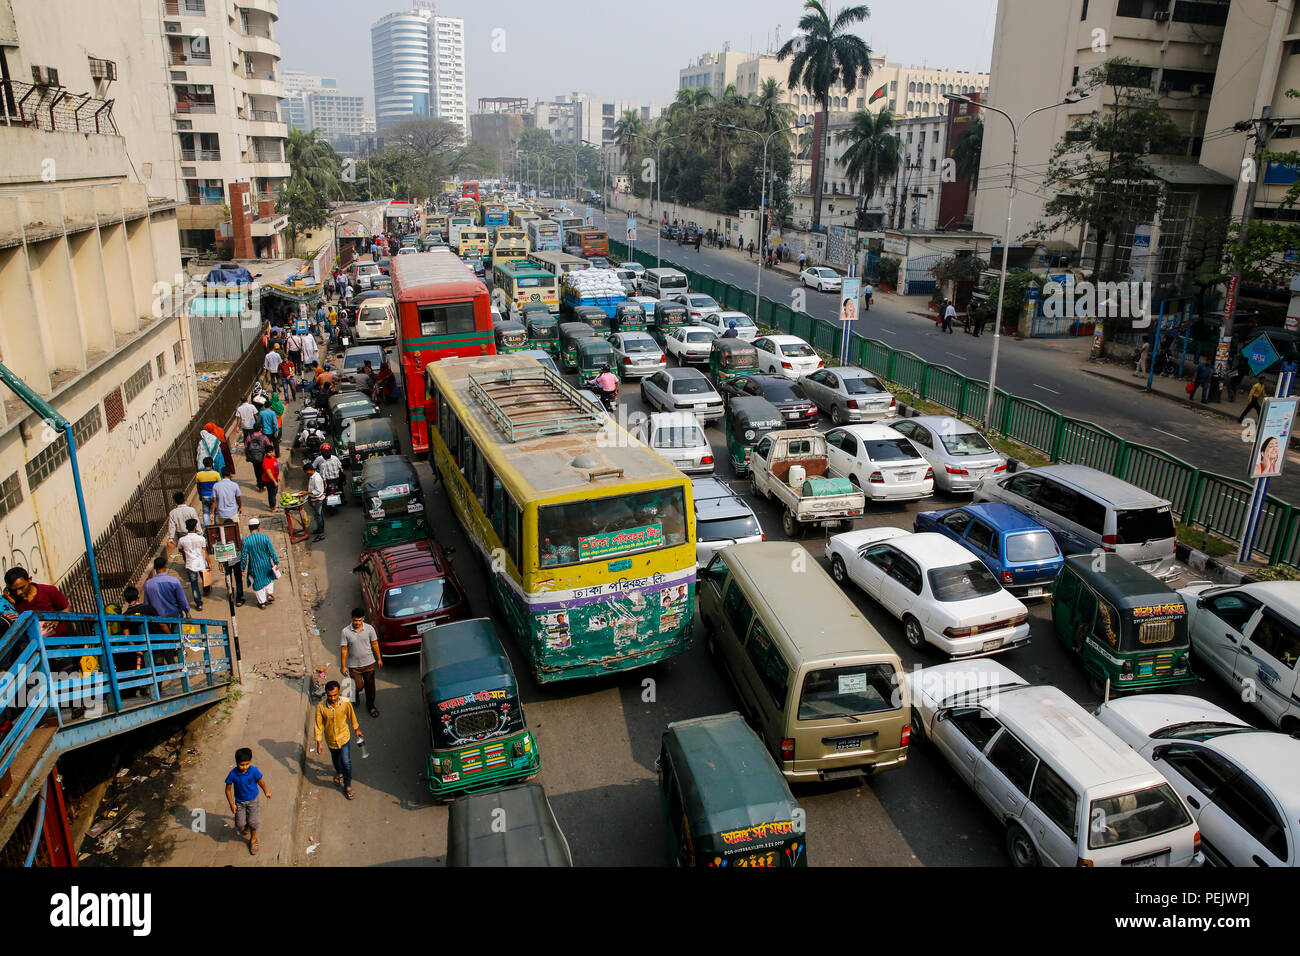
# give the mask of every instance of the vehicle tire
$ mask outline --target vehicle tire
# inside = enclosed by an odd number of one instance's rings
[[[838,405],[833,405],[831,413],[831,419],[833,424],[838,426],[844,424],[843,417],[840,412],[840,409]]]
[[[750,481],[750,492],[753,497],[760,500],[766,497],[751,472]]]
[[[911,736],[910,747],[915,747],[921,745],[928,744],[928,739],[925,732],[923,723],[914,704],[911,713]]]
[[[850,475],[849,478],[850,483],[856,490],[861,491],[860,484],[856,475]]]
[[[843,560],[839,555],[833,555],[831,563],[831,571],[833,579],[840,585],[846,585],[848,582],[847,570]]]
[[[1041,866],[1041,860],[1037,850],[1026,831],[1017,824],[1011,824],[1007,831],[1006,842],[1007,850],[1013,866],[1025,868]]]
[[[793,540],[797,540],[801,535],[802,527],[788,508],[783,511],[782,520],[782,524],[783,530],[788,537]]]
[[[904,628],[904,636],[910,648],[919,651],[923,649],[926,643],[923,630],[918,620],[909,615],[903,620]]]

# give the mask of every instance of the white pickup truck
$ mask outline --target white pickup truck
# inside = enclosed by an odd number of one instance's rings
[[[752,490],[757,497],[775,497],[783,506],[783,528],[788,537],[799,538],[804,527],[825,527],[846,524],[865,513],[865,495],[842,479],[828,478],[827,448],[824,436],[815,430],[783,430],[770,433],[762,438],[752,452],[750,462]]]

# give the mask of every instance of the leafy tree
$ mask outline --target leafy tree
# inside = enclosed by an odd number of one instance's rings
[[[763,82],[753,104],[759,117],[758,124],[755,128],[765,133],[770,133],[793,126],[795,122],[794,110],[784,98],[784,87],[774,78],[770,77]]]
[[[830,90],[842,82],[846,86],[856,86],[858,79],[869,77],[871,72],[871,50],[861,38],[850,32],[850,28],[868,18],[870,11],[865,4],[845,8],[832,19],[824,6],[817,0],[806,0],[798,26],[804,35],[790,38],[778,52],[778,60],[791,60],[788,82],[791,88],[801,85],[820,105],[821,130],[826,128],[829,111]],[[813,223],[815,229],[820,226],[822,195],[822,161],[815,161],[812,179],[814,210]],[[821,150],[814,146],[814,159],[821,157]]]
[[[952,157],[955,163],[958,176],[970,176],[970,188],[973,192],[977,187],[982,148],[982,139],[984,130],[983,119],[977,115],[969,123],[953,148]]]
[[[861,187],[859,210],[863,209],[886,182],[896,175],[903,161],[903,149],[897,133],[892,132],[895,126],[894,116],[887,107],[875,114],[867,110],[859,110],[852,118],[851,127],[836,134],[837,141],[848,145],[841,160],[847,178]]]
[[[385,148],[398,148],[420,158],[448,155],[464,146],[464,135],[461,127],[446,120],[427,118],[418,118],[396,124],[385,129],[382,136]]]

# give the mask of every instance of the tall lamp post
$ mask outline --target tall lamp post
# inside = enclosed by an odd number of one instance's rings
[[[994,318],[994,333],[984,423],[986,429],[991,428],[1002,322],[1002,313],[1007,275],[1009,246],[1018,156],[1018,139],[1021,128],[1028,119],[1037,113],[1063,106],[1078,103],[1092,94],[1087,92],[1080,94],[1069,94],[1062,101],[1031,110],[1018,124],[1008,113],[1001,109],[960,94],[944,94],[946,99],[993,111],[1005,117],[1011,126],[1013,151],[1011,163],[1006,222],[1004,226],[1002,262],[997,305]]]
[[[663,145],[667,142],[687,136],[689,134],[684,133],[656,139],[642,134],[636,138],[649,140],[656,143],[655,183],[656,191],[656,206],[662,206],[661,177],[661,155]],[[657,227],[657,246],[656,250],[657,268],[662,268],[661,248],[662,242],[662,229]]]
[[[804,128],[810,124],[803,122],[787,128],[774,131],[766,135],[759,131],[730,124],[715,124],[718,128],[751,133],[763,139],[763,150],[758,231],[759,240],[757,244],[760,252],[756,257],[757,265],[755,296],[755,311],[754,320],[758,320],[761,298],[760,298],[763,261],[763,247],[764,224],[766,213],[766,193],[767,153],[769,144],[772,138],[778,135]]]

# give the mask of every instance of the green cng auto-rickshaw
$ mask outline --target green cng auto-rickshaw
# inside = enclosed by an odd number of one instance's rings
[[[1059,640],[1079,655],[1095,690],[1102,690],[1109,679],[1112,693],[1178,686],[1198,680],[1191,669],[1186,605],[1179,595],[1154,576],[1112,553],[1099,552],[1068,557],[1054,583],[1051,601],[1053,625]]]
[[[485,789],[534,776],[541,766],[535,739],[526,726],[515,676],[491,619],[479,618],[431,627],[421,641],[420,670],[430,748],[426,756],[426,776],[429,789],[437,798]]]
[[[545,309],[529,311],[526,307],[523,316],[527,331],[530,349],[547,351],[553,356],[559,356],[559,321]]]
[[[510,320],[505,320],[494,323],[494,335],[497,354],[508,354],[514,352],[524,351],[529,349],[528,331],[522,323]]]
[[[607,366],[617,375],[619,371],[617,356],[611,344],[603,338],[595,337],[579,340],[577,344],[577,365],[579,384],[584,387],[590,385],[601,373],[603,367]]]
[[[670,723],[664,733],[657,766],[662,807],[666,816],[670,860],[680,867],[782,867],[807,866],[806,817],[762,742],[739,714],[732,713]]]
[[[566,322],[559,325],[559,335],[561,367],[564,372],[571,372],[577,370],[578,352],[578,341],[595,338],[598,334],[590,325],[584,322]]]
[[[399,454],[368,459],[361,468],[359,502],[365,514],[363,540],[365,548],[375,548],[422,539],[430,533],[419,479],[411,463]]]
[[[579,305],[573,309],[573,321],[584,322],[591,326],[599,335],[607,337],[611,332],[611,318],[603,309],[597,306],[585,305]]]
[[[725,433],[728,452],[736,476],[742,478],[749,474],[749,460],[752,449],[764,435],[771,431],[783,428],[783,419],[779,410],[767,400],[758,396],[741,395],[732,398],[725,414]]]
[[[655,306],[655,320],[653,325],[650,329],[651,333],[662,348],[666,346],[666,337],[673,329],[687,326],[692,324],[686,307],[680,303],[660,300]]]
[[[400,455],[399,440],[391,420],[387,418],[372,418],[351,420],[341,429],[338,452],[345,466],[350,468],[351,473],[349,489],[355,500],[360,501],[363,466],[368,460],[378,457]]]
[[[617,304],[612,322],[612,331],[616,333],[630,331],[647,331],[648,326],[645,312],[640,303],[632,301],[627,301]]]
[[[447,867],[572,867],[572,859],[568,844],[558,824],[542,786],[536,783],[522,783],[484,793],[463,795],[454,800],[449,808],[446,863]]]
[[[759,369],[757,350],[753,344],[739,338],[717,338],[712,342],[709,363],[709,375],[716,386],[721,386],[723,381],[757,373]]]

